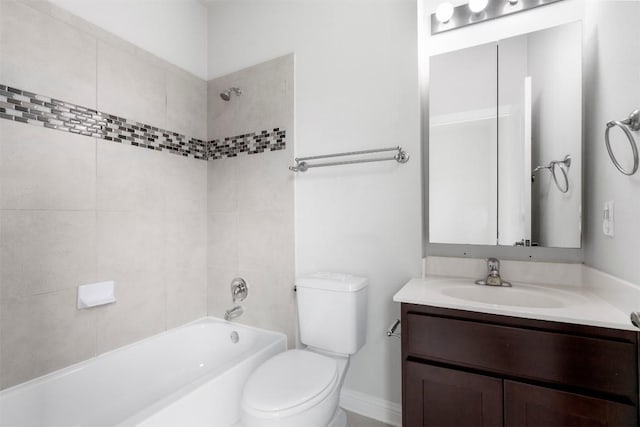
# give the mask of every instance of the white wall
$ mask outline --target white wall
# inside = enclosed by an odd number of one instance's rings
[[[367,276],[370,280],[369,318],[367,344],[354,358],[345,387],[387,400],[401,402],[400,341],[385,337],[385,329],[399,313],[399,307],[391,301],[392,295],[410,278],[420,275],[421,242],[420,203],[419,93],[417,73],[416,32],[416,4],[411,1],[384,0],[370,1],[292,1],[230,0],[213,3],[210,7],[209,76],[213,77],[290,52],[296,54],[295,97],[296,155],[301,156],[400,145],[407,149],[412,158],[405,166],[390,162],[317,169],[295,176],[296,275],[321,270],[342,271]]]
[[[88,21],[185,70],[204,80],[207,76],[207,23],[206,6],[198,0],[50,0],[51,2]]]
[[[635,283],[640,283],[640,268],[638,263],[640,251],[640,172],[630,178],[618,172],[609,158],[604,145],[605,123],[611,120],[621,120],[634,110],[640,108],[640,37],[640,0],[616,1],[590,0],[585,19],[585,101],[585,158],[585,209],[587,214],[585,236],[585,264]],[[602,234],[602,211],[604,202],[609,200],[615,201],[615,235],[612,239]],[[631,165],[631,151],[621,130],[617,129],[611,132],[612,141],[621,160]],[[640,132],[633,132],[636,142],[640,144]]]

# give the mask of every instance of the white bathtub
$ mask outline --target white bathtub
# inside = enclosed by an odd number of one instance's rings
[[[146,339],[0,392],[0,427],[88,426],[92,427],[107,426],[231,426],[239,420],[242,387],[251,371],[265,360],[286,349],[286,337],[282,334],[247,327],[214,318],[204,318],[189,324]],[[231,335],[235,330],[240,338],[236,344],[232,342]]]

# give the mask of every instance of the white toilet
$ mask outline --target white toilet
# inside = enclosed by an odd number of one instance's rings
[[[297,279],[296,285],[300,340],[307,348],[291,350],[279,354],[268,360],[251,374],[245,385],[241,402],[242,424],[246,427],[328,427],[346,427],[346,415],[338,406],[340,391],[348,368],[350,355],[354,354],[364,345],[366,337],[367,297],[367,279],[348,275],[331,273],[317,273]]]

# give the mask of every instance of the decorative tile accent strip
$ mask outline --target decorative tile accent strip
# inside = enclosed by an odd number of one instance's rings
[[[286,148],[286,131],[279,128],[275,128],[270,132],[264,129],[263,131],[229,137],[223,139],[209,141],[208,159],[218,159],[230,157],[235,157],[241,153],[253,154],[262,153],[265,151],[274,151],[281,150]]]
[[[187,157],[204,160],[234,157],[241,153],[253,154],[286,149],[286,131],[276,128],[270,132],[266,130],[237,136],[227,137],[222,140],[213,140],[208,142],[113,115],[41,95],[0,84],[0,118],[87,136],[157,151],[163,151]]]
[[[84,107],[0,84],[0,118],[49,128],[157,151],[164,151],[179,155],[196,159],[207,160],[207,142],[180,134]]]

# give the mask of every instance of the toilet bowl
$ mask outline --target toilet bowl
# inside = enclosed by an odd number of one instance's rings
[[[331,356],[318,353],[311,350],[290,350],[272,358],[256,369],[245,385],[241,406],[243,425],[247,427],[325,427],[331,424],[338,427],[339,423],[331,422],[334,418],[338,419],[337,412],[340,392],[348,366],[349,357]]]
[[[357,352],[364,344],[366,335],[367,279],[349,275],[330,273],[316,273],[296,280],[300,340],[307,348],[291,350],[279,354],[266,361],[251,374],[244,387],[241,404],[241,423],[245,427],[346,427],[346,415],[338,406],[340,393],[349,364],[349,356]]]

